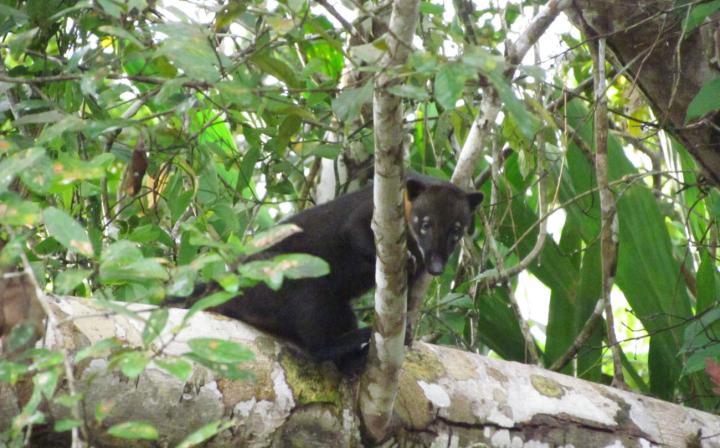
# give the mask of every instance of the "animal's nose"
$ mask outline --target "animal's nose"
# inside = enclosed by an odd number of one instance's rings
[[[431,255],[427,264],[426,269],[429,274],[436,276],[441,274],[443,270],[445,264],[443,258],[438,255]]]

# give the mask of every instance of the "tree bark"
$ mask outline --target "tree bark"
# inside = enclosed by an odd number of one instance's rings
[[[705,119],[686,125],[685,117],[688,106],[705,82],[719,76],[718,61],[714,60],[716,43],[714,37],[716,23],[699,27],[686,36],[682,36],[682,23],[687,15],[687,7],[678,7],[679,3],[672,0],[621,2],[613,0],[575,0],[572,8],[567,11],[572,22],[580,29],[591,28],[596,36],[605,37],[607,44],[617,59],[616,64],[617,69],[627,73],[629,79],[642,90],[658,120],[659,125],[680,141],[695,159],[708,182],[720,187],[720,119],[717,113]]]
[[[405,446],[465,446],[482,443],[492,446],[520,446],[530,443],[584,447],[597,446],[689,446],[720,447],[720,417],[692,409],[547,371],[538,367],[486,358],[475,354],[418,342],[405,359],[400,377],[394,424],[389,443]],[[341,378],[331,365],[315,365],[281,342],[241,322],[210,313],[198,313],[190,319],[188,326],[173,336],[172,329],[179,325],[188,310],[171,309],[167,328],[151,347],[156,350],[164,346],[163,353],[179,355],[188,351],[187,340],[198,337],[224,338],[243,344],[256,355],[247,365],[254,379],[236,381],[220,378],[204,367],[195,364],[192,377],[186,384],[151,363],[136,381],[129,381],[116,370],[108,372],[106,359],[98,358],[75,365],[76,388],[84,397],[83,406],[89,416],[101,401],[113,403],[112,411],[101,426],[90,427],[94,447],[126,447],[129,442],[106,435],[108,426],[130,420],[152,423],[161,435],[155,446],[173,445],[203,425],[219,419],[236,419],[234,426],[213,438],[207,446],[338,446],[362,446],[359,418],[354,409],[353,384]],[[90,300],[66,297],[51,300],[67,350],[72,353],[104,338],[117,337],[133,346],[141,346],[143,323],[120,315],[111,315]],[[32,385],[22,381],[12,388],[0,382],[0,432],[7,428],[11,418],[17,415]],[[37,426],[33,432],[37,446],[63,446],[64,439]],[[68,409],[53,405],[46,409],[49,423],[68,416]],[[57,349],[57,328],[49,328],[48,347]],[[134,310],[148,309],[148,305],[135,305]]]
[[[389,23],[389,30],[386,36],[387,50],[380,63],[384,70],[375,80],[373,107],[375,147],[374,171],[374,209],[372,223],[377,254],[375,277],[375,317],[368,361],[360,383],[358,402],[367,436],[374,441],[383,440],[387,434],[397,390],[400,370],[403,362],[406,324],[407,296],[407,280],[406,267],[407,251],[405,234],[406,228],[403,200],[404,183],[403,168],[403,115],[401,98],[389,92],[388,88],[403,81],[393,71],[406,62],[411,49],[417,21],[419,0],[394,0]]]

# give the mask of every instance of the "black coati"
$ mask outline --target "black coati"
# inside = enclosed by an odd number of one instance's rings
[[[286,238],[260,254],[262,258],[284,253],[308,253],[324,259],[330,265],[330,273],[324,277],[293,280],[285,280],[281,289],[275,292],[263,284],[244,290],[242,295],[212,309],[221,314],[242,320],[259,328],[297,343],[317,361],[332,360],[339,364],[362,353],[370,335],[370,328],[358,329],[358,323],[350,302],[374,287],[376,253],[371,223],[373,208],[372,185],[355,192],[345,195],[325,204],[310,208],[284,221],[298,225],[303,231]],[[452,184],[423,176],[413,175],[406,180],[405,213],[408,229],[407,243],[409,254],[408,279],[409,287],[426,273],[439,275],[464,232],[472,228],[473,211],[483,198],[482,193],[466,193]]]

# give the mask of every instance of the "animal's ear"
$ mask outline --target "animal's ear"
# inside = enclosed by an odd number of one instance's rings
[[[412,201],[424,191],[428,187],[424,183],[416,179],[406,179],[406,186],[407,196],[410,201]]]
[[[482,201],[484,197],[483,193],[477,192],[473,192],[475,193],[471,193],[467,194],[467,198],[469,207],[471,212],[475,210],[475,209]]]

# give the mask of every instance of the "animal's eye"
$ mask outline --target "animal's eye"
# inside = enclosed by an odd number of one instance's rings
[[[422,220],[420,227],[420,233],[423,234],[427,233],[431,228],[432,227],[430,222],[429,219],[426,218]]]

